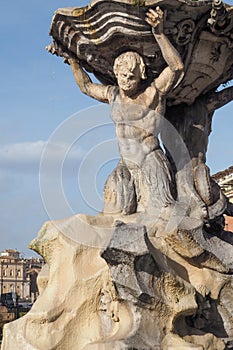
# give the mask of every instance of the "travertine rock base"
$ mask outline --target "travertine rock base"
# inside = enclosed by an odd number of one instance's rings
[[[43,256],[47,262],[40,274],[38,280],[40,295],[29,313],[22,318],[5,326],[2,350],[80,350],[85,349],[106,350],[110,349],[161,350],[187,349],[212,350],[230,349],[230,339],[233,335],[232,270],[232,237],[226,231],[222,237],[212,236],[204,232],[202,227],[185,228],[185,224],[192,223],[185,217],[177,229],[169,232],[163,229],[162,221],[152,225],[150,219],[143,215],[144,222],[150,222],[147,226],[142,224],[142,216],[138,215],[113,218],[109,216],[88,217],[81,214],[66,220],[46,223],[42,228],[38,236],[31,244],[31,248]]]

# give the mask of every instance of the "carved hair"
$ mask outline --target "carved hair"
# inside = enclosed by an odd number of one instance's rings
[[[116,58],[114,62],[114,66],[113,69],[116,76],[116,78],[119,71],[119,67],[123,65],[126,66],[124,65],[130,66],[130,70],[134,70],[137,65],[139,66],[140,75],[141,79],[146,79],[147,77],[145,73],[145,64],[142,57],[136,52],[132,51],[128,51],[128,52],[123,53]]]

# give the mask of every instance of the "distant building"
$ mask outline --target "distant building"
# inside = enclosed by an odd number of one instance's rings
[[[213,175],[212,178],[218,183],[222,190],[225,195],[229,198],[230,202],[232,202],[233,204],[233,165],[225,170],[219,172]]]
[[[217,173],[212,176],[214,180],[218,183],[222,190],[224,194],[228,197],[230,202],[233,203],[233,165],[225,170],[221,171]],[[233,217],[225,216],[225,229],[233,232]]]
[[[41,269],[44,263],[43,259],[38,258],[34,258],[26,259],[20,257],[20,253],[16,250],[8,249],[3,251],[0,255],[0,290],[1,294],[12,292],[16,292],[20,298],[25,299],[31,299],[34,301],[38,295],[38,291],[36,283],[37,276]]]

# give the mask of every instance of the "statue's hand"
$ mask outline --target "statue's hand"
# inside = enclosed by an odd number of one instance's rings
[[[160,34],[163,32],[164,18],[164,12],[157,6],[155,10],[151,9],[147,12],[146,17],[145,19],[147,23],[151,25],[155,34]]]
[[[72,52],[67,50],[61,45],[54,41],[51,45],[47,46],[46,49],[48,51],[52,54],[56,55],[63,58],[64,62],[70,64],[70,61],[71,59],[78,60],[76,56]]]

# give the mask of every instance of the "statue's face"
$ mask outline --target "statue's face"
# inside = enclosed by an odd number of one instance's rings
[[[117,74],[117,79],[119,87],[126,93],[124,94],[130,95],[136,92],[141,79],[139,69],[137,65],[133,70],[131,66],[125,65],[123,65],[119,67]]]

